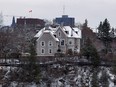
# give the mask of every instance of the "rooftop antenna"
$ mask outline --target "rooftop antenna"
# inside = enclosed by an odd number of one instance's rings
[[[63,5],[63,15],[65,15],[65,5]]]

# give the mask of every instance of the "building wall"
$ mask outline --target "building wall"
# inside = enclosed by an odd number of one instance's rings
[[[76,38],[68,38],[68,49],[73,49],[71,50],[79,53],[80,51],[80,39]]]
[[[72,52],[74,50],[75,42],[74,38],[68,38],[68,43],[67,41],[68,46],[68,49],[72,49]]]
[[[43,34],[37,41],[37,50],[36,48],[37,52],[37,55],[40,56],[55,56],[53,55],[57,52],[58,46],[58,41],[57,43],[51,35],[50,32],[46,32],[48,33],[43,33]],[[45,43],[45,46],[41,46],[42,41],[43,42]],[[49,42],[51,41],[52,42],[52,46],[49,46]],[[44,49],[45,53],[42,53],[42,49]],[[49,53],[49,49],[51,49],[51,53]]]
[[[65,52],[66,54],[66,50],[67,38],[65,34],[66,33],[62,31],[60,27],[56,32],[56,36],[59,40],[59,44],[60,48],[64,54]],[[61,45],[61,41],[64,40],[64,45]]]
[[[59,27],[54,34],[56,35],[54,37],[53,34],[52,35],[51,30],[45,30],[41,33],[43,33],[42,36],[40,34],[40,38],[37,39],[37,55],[40,56],[54,56],[55,53],[57,53],[57,51],[60,47],[61,52],[65,54],[66,52],[67,54],[68,49],[72,49],[73,52],[78,52],[79,54],[80,50],[80,38],[73,37],[67,36],[66,32],[61,28],[63,27]],[[51,46],[49,46],[49,41],[50,41],[54,44]],[[44,42],[45,44],[45,46],[42,46],[41,43]],[[52,49],[52,52],[50,53],[49,54],[49,49]],[[54,38],[56,37],[59,41],[56,41]],[[42,54],[42,50],[43,48],[45,52],[43,53]]]
[[[75,19],[71,17],[68,17],[68,15],[64,15],[61,17],[59,17],[55,19],[55,22],[61,25],[63,24],[65,26],[69,26],[74,27],[75,23]]]
[[[79,54],[80,50],[80,45],[81,47],[80,42],[80,38],[77,38],[75,42],[76,42],[75,45],[76,48],[77,46],[77,51]]]
[[[18,18],[16,24],[17,26],[22,27],[26,26],[27,27],[38,27],[43,28],[45,24],[44,20],[35,18]]]

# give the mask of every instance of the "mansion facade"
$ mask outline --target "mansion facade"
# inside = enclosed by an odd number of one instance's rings
[[[70,51],[78,53],[80,52],[80,41],[82,36],[81,35],[81,30],[77,28],[78,27],[73,28],[69,26],[59,26],[55,28],[48,26],[45,27],[38,32],[34,37],[37,38],[36,43],[36,50],[37,56],[54,56],[56,52],[57,54],[59,51],[59,49],[61,53],[66,54],[68,50],[72,50]]]

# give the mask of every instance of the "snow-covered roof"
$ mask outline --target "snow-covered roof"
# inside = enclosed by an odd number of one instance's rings
[[[72,38],[81,38],[81,30],[77,28],[72,28],[69,26],[62,26],[64,27],[60,27],[64,32],[67,36],[67,37]],[[43,33],[50,33],[56,41],[59,41],[59,39],[54,36],[56,33],[56,31],[60,28],[58,27],[55,28],[49,27],[46,29],[46,27],[42,29],[33,37],[39,38],[39,36],[40,38]]]
[[[51,32],[53,35],[57,29],[55,28],[49,27],[48,31],[47,29],[46,31],[45,27],[39,31],[34,37],[39,38],[37,37],[41,37],[39,36],[44,32]]]
[[[77,38],[82,38],[81,29],[74,27],[76,28],[73,28],[75,33],[78,35]]]
[[[40,37],[40,36],[45,29],[46,28],[41,29],[34,37],[36,38]]]
[[[59,39],[54,36],[54,32],[50,26],[49,29],[45,29],[45,28],[42,29],[33,37],[38,38],[42,36],[42,34],[46,33],[50,33],[53,38],[57,41],[59,41]]]
[[[68,37],[75,38],[81,38],[81,30],[77,28],[72,28],[69,26],[64,26],[63,29],[66,33]]]

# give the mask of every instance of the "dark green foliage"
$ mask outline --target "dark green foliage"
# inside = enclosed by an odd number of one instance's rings
[[[31,64],[36,62],[36,53],[35,49],[34,44],[30,44],[29,48],[30,46],[29,54],[30,52],[29,63]]]
[[[110,44],[112,40],[110,32],[111,28],[110,29],[110,24],[106,18],[103,23],[101,21],[99,26],[98,29],[98,36],[99,38],[103,43],[105,47],[106,51],[106,54],[110,48]]]
[[[98,28],[98,37],[100,38],[102,35],[102,22],[100,22],[100,24]]]
[[[37,61],[36,58],[36,53],[34,44],[30,44],[30,55],[27,61],[27,64],[23,66],[23,72],[26,72],[22,75],[25,77],[22,77],[23,81],[31,82],[35,82],[38,83],[40,79],[40,73],[39,66],[36,61]]]
[[[111,32],[111,37],[114,38],[115,38],[115,30],[116,29],[112,28],[110,34]]]
[[[88,26],[88,21],[89,20],[85,19],[85,23],[83,23],[82,27],[85,28],[89,27]]]
[[[89,20],[85,19],[85,24],[84,22],[83,27],[86,27],[84,28],[88,27],[88,21]]]
[[[96,49],[92,44],[92,43],[88,37],[87,39],[84,46],[81,51],[83,56],[84,56],[89,60],[95,65],[99,65],[100,61],[99,56]]]

